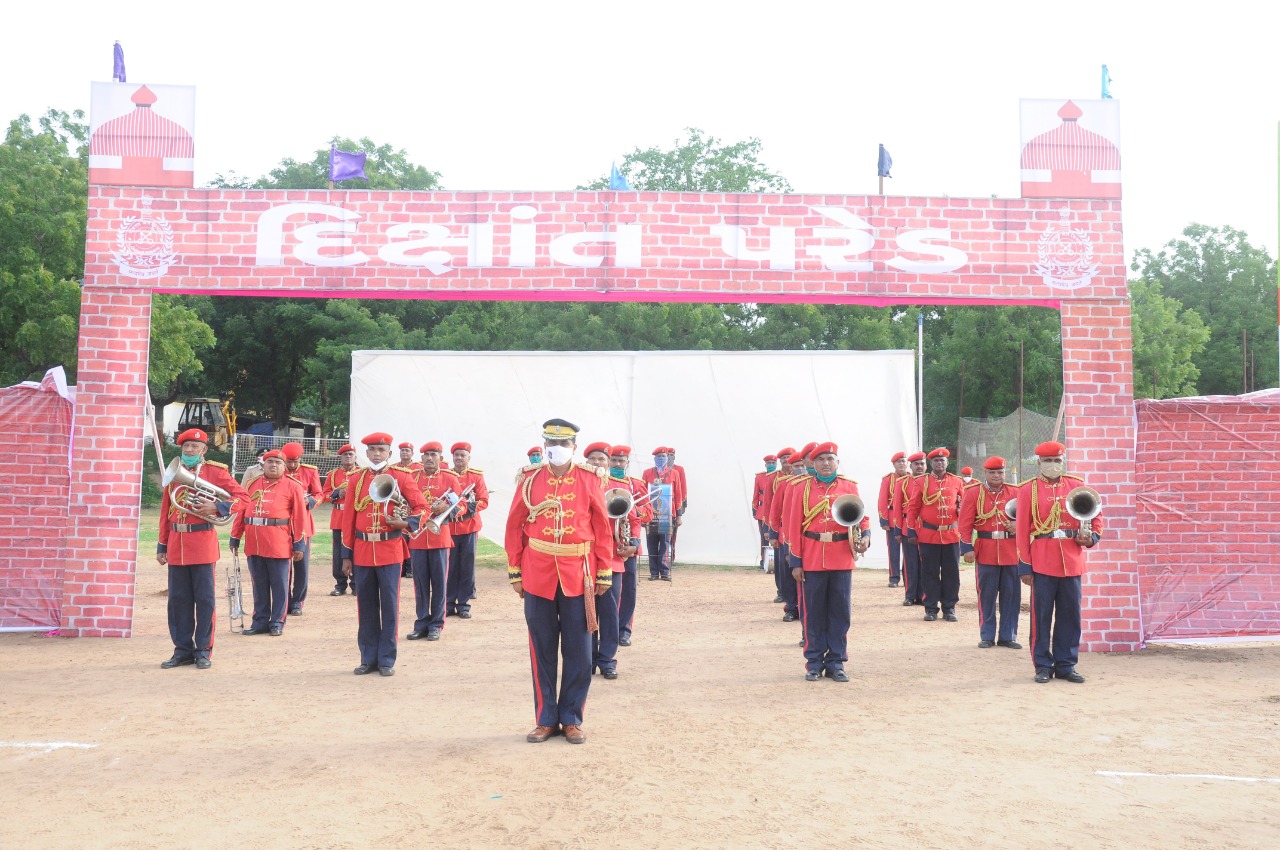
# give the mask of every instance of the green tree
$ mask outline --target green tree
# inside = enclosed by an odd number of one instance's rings
[[[725,145],[719,139],[696,128],[686,128],[686,138],[677,138],[669,151],[654,147],[643,149],[638,148],[625,155],[619,169],[634,190],[647,191],[736,192],[782,193],[792,191],[788,181],[762,164],[759,159],[762,143],[757,137]],[[609,180],[607,175],[579,188],[590,190],[607,189]]]
[[[379,145],[366,137],[356,142],[350,139],[335,136],[329,142],[340,150],[366,153],[367,157],[364,169],[368,181],[355,178],[335,182],[334,187],[345,189],[397,190],[427,190],[440,188],[440,174],[410,162],[406,151],[398,150],[387,144]],[[330,149],[325,148],[316,151],[313,159],[304,161],[286,158],[266,175],[253,181],[232,172],[227,175],[220,174],[209,184],[216,188],[302,189],[322,189],[328,187]]]
[[[203,370],[202,354],[213,349],[216,341],[212,328],[202,320],[196,310],[183,304],[180,296],[155,295],[152,299],[150,363],[148,381],[153,400],[158,407],[175,399],[182,385],[181,379],[191,380]]]
[[[1251,246],[1245,233],[1229,228],[1192,224],[1183,230],[1183,239],[1173,240],[1157,253],[1147,249],[1139,250],[1131,267],[1143,280],[1159,285],[1161,294],[1174,299],[1197,314],[1211,333],[1208,341],[1191,362],[1201,373],[1194,389],[1202,394],[1233,394],[1252,389],[1277,385],[1277,292],[1276,263],[1263,249]]]
[[[1133,344],[1134,395],[1138,398],[1166,398],[1195,395],[1199,371],[1194,362],[1195,357],[1202,353],[1211,333],[1196,312],[1185,308],[1175,299],[1163,296],[1160,283],[1139,278],[1129,281],[1131,304]]]

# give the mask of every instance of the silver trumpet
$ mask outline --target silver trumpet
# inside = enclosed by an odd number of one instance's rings
[[[162,487],[167,487],[171,484],[176,484],[171,491],[170,496],[173,505],[183,512],[200,520],[222,526],[232,522],[234,515],[209,517],[198,512],[221,501],[233,501],[234,497],[227,491],[202,479],[182,465],[181,457],[175,457],[168,466],[162,478]]]
[[[849,543],[856,559],[859,554],[857,548],[861,540],[861,530],[859,525],[865,515],[865,506],[861,498],[854,494],[845,494],[836,498],[831,505],[831,516],[836,523],[849,529]]]
[[[241,633],[244,629],[244,621],[245,613],[242,586],[242,580],[240,564],[237,550],[232,550],[233,563],[226,568],[227,586],[226,592],[229,602],[230,630],[234,633]]]
[[[439,534],[444,524],[449,520],[456,509],[476,487],[474,483],[466,488],[459,496],[458,500],[444,509],[426,519],[421,525],[418,534],[425,530],[433,534]]]

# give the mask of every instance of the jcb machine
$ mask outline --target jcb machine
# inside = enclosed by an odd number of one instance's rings
[[[234,405],[234,393],[229,393],[225,399],[211,398],[198,398],[187,400],[178,423],[178,433],[191,428],[199,428],[209,434],[211,446],[219,450],[224,450],[231,444],[236,432],[236,415]]]

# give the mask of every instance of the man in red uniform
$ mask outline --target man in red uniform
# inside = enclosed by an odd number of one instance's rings
[[[975,483],[975,480],[973,476],[973,468],[966,466],[960,470],[960,476],[965,486],[967,487],[971,484]]]
[[[609,486],[627,489],[632,495],[634,508],[628,522],[629,527],[625,548],[624,567],[620,583],[615,575],[614,587],[621,585],[619,592],[619,633],[618,642],[620,646],[631,646],[638,585],[638,560],[641,526],[652,521],[653,513],[648,501],[648,487],[642,480],[628,475],[631,447],[624,445],[614,445],[609,450]]]
[[[541,743],[562,730],[570,744],[585,743],[582,721],[591,679],[592,647],[588,608],[596,602],[585,595],[606,593],[613,579],[609,554],[614,540],[602,497],[601,476],[593,468],[572,462],[578,427],[562,419],[550,419],[542,425],[548,463],[526,470],[517,486],[504,532],[510,584],[523,601],[528,630],[537,726],[526,736],[530,743]],[[558,696],[556,690],[558,651],[565,663]]]
[[[291,442],[281,447],[285,463],[285,474],[299,485],[305,494],[307,510],[303,559],[294,563],[290,596],[289,615],[301,615],[308,592],[311,539],[316,531],[311,511],[323,496],[323,489],[317,467],[300,462],[304,452],[301,443]]]
[[[770,521],[772,502],[780,478],[789,474],[789,460],[795,449],[787,446],[776,453],[777,463],[775,468],[766,478],[760,511],[762,524],[762,531],[766,544],[773,550],[774,562],[774,577],[776,594],[773,603],[785,603],[781,590],[782,574],[788,571],[789,566],[778,559],[779,554],[776,530],[771,528]]]
[[[415,596],[416,618],[413,631],[406,636],[410,640],[438,640],[445,624],[446,589],[450,571],[450,551],[454,548],[453,532],[456,522],[453,517],[465,514],[467,506],[465,502],[453,509],[448,521],[441,523],[439,534],[424,528],[409,538]],[[458,476],[451,470],[441,468],[443,449],[441,442],[431,441],[421,446],[421,463],[412,476],[430,507],[429,513],[433,517],[460,501],[463,488]]]
[[[864,553],[870,545],[869,517],[865,512],[856,526],[858,540],[851,541],[853,529],[837,523],[832,513],[833,504],[843,495],[859,496],[856,482],[838,475],[839,460],[837,445],[826,441],[813,448],[814,474],[803,478],[793,489],[783,523],[784,538],[791,543],[790,566],[803,595],[804,654],[806,663],[806,681],[816,681],[824,674],[837,682],[849,682],[844,666],[848,659],[847,637],[851,619],[851,576],[855,563],[855,553]]]
[[[421,469],[422,465],[414,460],[414,445],[409,440],[398,444],[398,449],[399,461],[397,465],[412,472],[415,472]]]
[[[791,566],[791,547],[799,547],[798,542],[788,538],[785,518],[790,509],[789,504],[797,486],[811,477],[809,454],[817,447],[817,442],[809,442],[790,457],[790,474],[778,480],[776,492],[770,506],[770,527],[775,530],[778,544],[778,562],[782,569],[780,592],[784,600],[784,613],[782,618],[784,622],[793,622],[800,618],[800,589]]]
[[[1085,682],[1084,677],[1076,671],[1081,630],[1081,580],[1086,564],[1084,550],[1096,545],[1104,531],[1101,514],[1083,524],[1067,511],[1068,498],[1075,489],[1087,487],[1083,478],[1063,473],[1065,446],[1057,441],[1039,444],[1034,451],[1038,457],[1039,475],[1020,486],[1016,516],[1019,570],[1023,583],[1031,587],[1031,623],[1032,651],[1036,683],[1046,683],[1053,677],[1076,683]]]
[[[668,448],[660,446],[653,450],[653,467],[646,469],[642,472],[642,479],[648,486],[667,485],[671,488],[670,504],[665,507],[670,519],[669,532],[661,531],[656,520],[647,526],[647,546],[650,570],[649,581],[671,581],[671,571],[673,560],[671,545],[672,537],[681,520],[677,512],[684,499],[678,474],[673,471],[669,463]],[[654,505],[655,514],[661,509],[658,505]]]
[[[920,554],[918,539],[907,526],[907,507],[914,489],[926,473],[926,456],[924,452],[915,452],[907,457],[909,474],[900,479],[891,508],[893,520],[890,524],[897,529],[902,549],[902,571],[905,594],[903,605],[907,607],[921,605]]]
[[[216,595],[213,568],[220,555],[215,518],[228,518],[243,502],[247,494],[222,463],[204,460],[208,442],[208,435],[200,429],[189,429],[178,435],[176,442],[181,448],[181,468],[230,495],[230,500],[208,499],[186,511],[176,503],[173,493],[180,485],[175,481],[165,486],[162,498],[157,551],[157,563],[168,568],[168,621],[174,652],[160,667],[168,669],[193,663],[201,670],[210,667],[215,633]]]
[[[451,448],[453,471],[457,476],[462,488],[474,487],[466,498],[467,510],[454,520],[452,531],[453,545],[449,557],[448,585],[446,596],[448,612],[464,619],[471,618],[471,601],[476,595],[475,564],[476,543],[482,524],[481,513],[489,506],[489,494],[482,470],[470,466],[472,444],[458,441]]]
[[[625,569],[625,559],[622,553],[628,550],[621,546],[618,536],[619,520],[610,520],[613,536],[610,544],[606,549],[606,556],[611,568],[611,583],[605,594],[598,596],[596,609],[599,629],[592,637],[592,671],[599,670],[605,679],[617,679],[617,650],[619,646],[619,630],[620,592]],[[587,464],[596,470],[604,473],[600,479],[603,493],[618,485],[608,477],[611,446],[604,442],[596,442],[588,445],[583,453]]]
[[[1017,498],[1017,488],[1004,482],[1005,460],[999,457],[990,457],[984,463],[985,483],[965,487],[959,522],[962,558],[967,565],[976,562],[975,579],[979,610],[980,648],[989,648],[996,645],[1017,649],[1022,647],[1016,640],[1021,594],[1018,574],[1015,524],[1006,514],[1005,506]],[[998,634],[996,617],[997,605],[999,613]]]
[[[247,488],[248,500],[243,508],[236,512],[229,542],[232,553],[236,552],[243,538],[253,588],[254,604],[251,626],[243,631],[244,635],[281,635],[286,619],[291,563],[298,563],[303,556],[307,515],[307,498],[295,481],[285,475],[285,460],[281,450],[265,452],[261,460],[263,474],[252,480]]]
[[[676,450],[668,445],[667,450],[668,464],[675,478],[679,481],[681,496],[680,501],[675,503],[672,527],[670,553],[669,562],[674,563],[676,559],[676,543],[679,529],[682,525],[682,519],[688,507],[688,486],[685,468],[676,463]]]
[[[880,527],[885,531],[890,568],[889,587],[897,587],[901,579],[901,542],[896,529],[890,523],[898,488],[894,486],[908,473],[908,465],[905,452],[897,452],[890,458],[894,470],[882,477],[879,492],[877,506]]]
[[[392,437],[384,432],[375,432],[363,438],[369,466],[354,473],[348,484],[342,531],[344,573],[355,580],[359,622],[357,639],[362,663],[352,671],[358,676],[378,670],[383,676],[393,676],[397,652],[396,646],[401,562],[403,558],[403,533],[416,531],[428,508],[410,473],[390,465]],[[390,502],[380,503],[371,498],[370,489],[379,474],[391,475],[407,508],[405,519],[395,517]]]
[[[330,526],[332,541],[332,572],[336,587],[330,592],[330,596],[340,596],[346,593],[349,581],[342,569],[341,529],[347,482],[356,468],[356,450],[352,445],[348,444],[341,447],[338,452],[339,466],[329,472],[325,479],[323,487],[323,499],[331,503]],[[351,589],[354,596],[354,585]]]
[[[766,525],[762,517],[761,513],[764,502],[764,488],[769,479],[769,475],[777,468],[777,456],[771,454],[764,456],[763,460],[765,467],[764,471],[755,473],[753,482],[751,511],[752,517],[756,524],[761,550],[760,564],[762,571],[766,569],[766,558],[765,553],[768,548],[768,536],[766,530]]]
[[[542,463],[542,446],[536,446],[530,448],[527,453],[528,463],[534,465]]]
[[[919,543],[921,600],[926,610],[924,621],[936,621],[940,605],[943,618],[950,623],[958,620],[954,610],[959,597],[959,541],[958,518],[964,484],[959,477],[946,471],[950,452],[945,448],[936,448],[928,454],[931,471],[917,482],[907,506],[907,523],[910,535],[915,535]]]

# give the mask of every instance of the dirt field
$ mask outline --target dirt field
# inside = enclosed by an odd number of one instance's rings
[[[621,649],[618,681],[593,681],[584,746],[523,741],[534,720],[526,637],[520,605],[499,568],[481,569],[474,620],[451,619],[439,643],[401,641],[395,678],[352,676],[357,657],[353,597],[332,598],[324,560],[314,569],[306,614],[291,619],[282,638],[231,635],[221,599],[213,669],[159,669],[171,651],[165,619],[164,571],[148,556],[140,560],[133,639],[73,640],[0,634],[0,780],[6,792],[0,848],[738,847],[955,847],[1275,848],[1280,834],[1280,647],[1154,648],[1135,655],[1082,657],[1087,684],[1034,684],[1027,651],[979,649],[971,573],[965,572],[959,623],[924,623],[878,571],[856,573],[849,684],[804,682],[798,624],[783,624],[770,577],[745,569],[678,568],[673,584],[641,582],[634,646]],[[412,588],[402,584],[401,635],[412,625]],[[1160,774],[1117,778],[1106,771]]]

